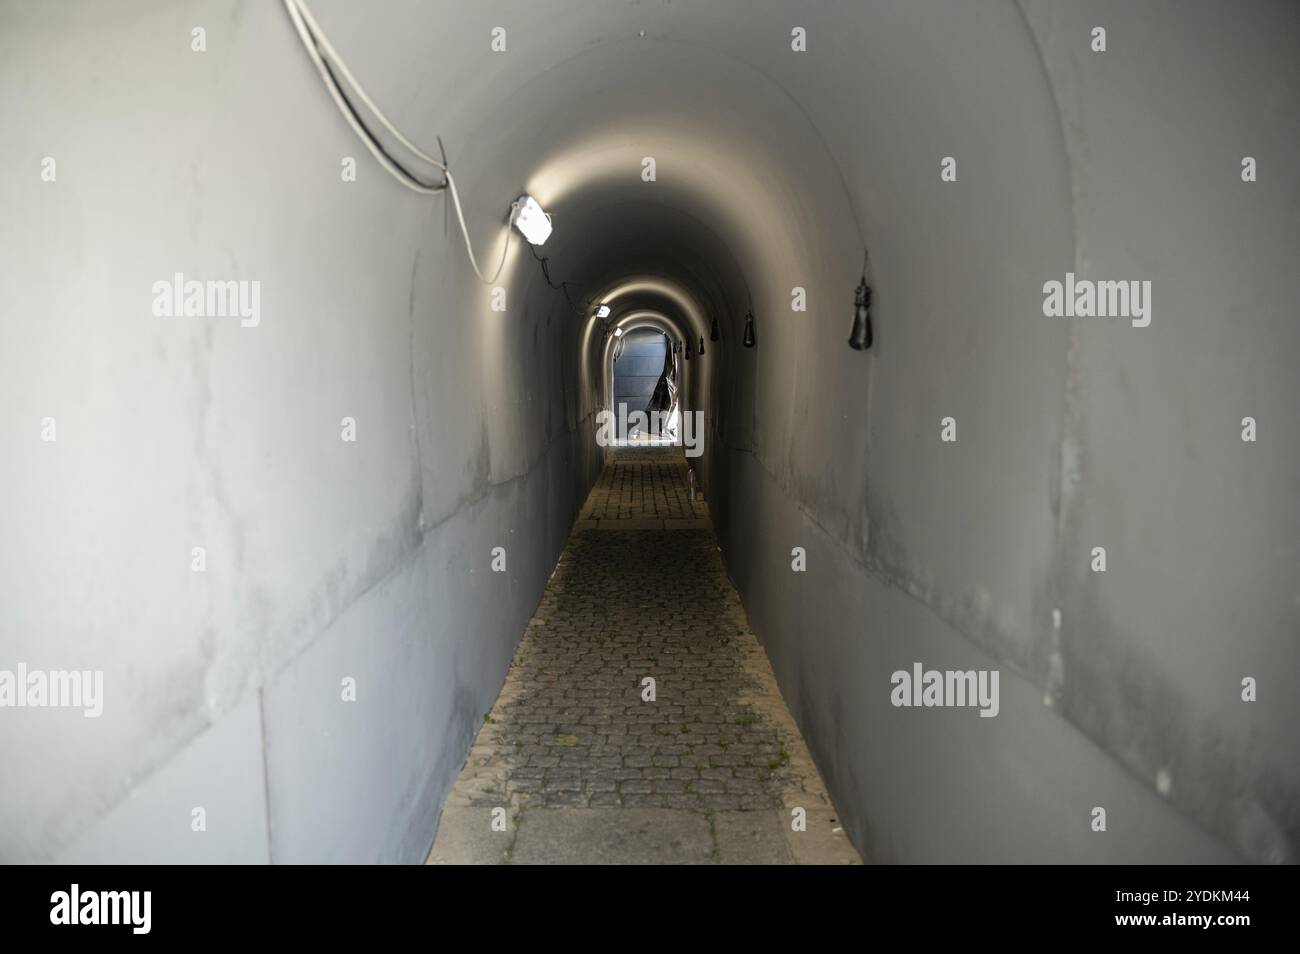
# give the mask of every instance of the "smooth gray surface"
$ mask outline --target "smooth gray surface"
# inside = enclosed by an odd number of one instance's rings
[[[787,846],[785,830],[786,825],[782,814],[774,811],[760,811],[740,812],[725,811],[714,813],[711,819],[714,834],[718,862],[722,864],[757,865],[783,865],[795,863],[793,857]]]
[[[563,864],[581,860],[587,863],[610,864],[703,864],[711,862],[714,845],[708,822],[703,814],[652,808],[621,808],[549,809],[526,810],[521,817],[511,856],[512,864]]]
[[[869,856],[893,861],[1295,859],[1300,842],[1299,649],[1300,387],[1300,246],[1293,167],[1300,148],[1300,16],[1295,5],[1037,0],[977,4],[723,0],[702,4],[315,2],[316,15],[372,95],[417,143],[446,142],[479,262],[499,260],[507,203],[526,189],[555,217],[545,255],[576,301],[609,301],[622,328],[648,324],[698,338],[717,314],[724,339],[683,370],[684,405],[706,413],[706,454],[696,465],[732,576],[855,843]],[[209,725],[251,765],[267,744],[273,857],[300,860],[412,860],[428,849],[438,808],[599,463],[592,414],[609,398],[608,342],[514,245],[500,280],[510,304],[498,314],[468,268],[447,202],[409,194],[379,170],[334,110],[278,3],[46,4],[0,3],[0,262],[0,428],[9,450],[3,493],[12,510],[0,542],[0,664],[104,669],[107,705],[100,721],[51,710],[0,713],[0,858],[42,861],[91,843],[129,857],[144,824],[117,810],[134,793],[168,793]],[[917,662],[1002,669],[1000,717],[889,707],[888,673]],[[1065,275],[1153,281],[1153,324],[1043,318],[1041,285]],[[262,324],[152,316],[150,284],[179,270],[192,277],[262,281]],[[865,238],[871,249],[876,345],[864,355],[845,346]],[[327,700],[344,666],[363,674],[364,701],[348,712]],[[238,712],[261,689],[270,701],[264,738],[248,734]],[[1106,836],[1087,831],[1089,808],[1111,805]],[[496,545],[508,547],[510,572],[483,576]],[[1245,675],[1260,677],[1260,702],[1239,702]],[[789,574],[793,545],[809,549],[809,572]],[[1240,182],[1241,156],[1258,157],[1259,182]],[[207,574],[190,573],[190,547],[208,548]],[[490,53],[489,29],[505,25],[509,51]],[[958,182],[939,182],[940,158],[958,158]],[[1088,51],[1095,24],[1108,27],[1109,51]],[[1240,419],[1258,418],[1260,441],[1241,443]],[[760,346],[738,346],[751,307]],[[1108,573],[1088,570],[1095,545],[1108,548]],[[807,28],[808,53],[790,51],[793,25]],[[358,182],[340,181],[342,157],[357,157]],[[358,420],[358,442],[338,439],[343,416]],[[58,443],[38,439],[45,416],[58,419]],[[183,859],[190,843],[181,836],[156,850]],[[40,181],[43,156],[58,159],[57,183]],[[940,418],[952,415],[959,441],[939,441]],[[190,52],[195,25],[208,29],[208,52]],[[790,311],[792,287],[807,289],[808,312]],[[643,157],[657,159],[658,181],[641,180]]]
[[[55,858],[59,864],[265,864],[268,860],[266,791],[260,742],[259,694],[251,692],[229,716],[207,730],[161,769],[131,789],[131,793]]]
[[[514,818],[506,816],[506,830],[494,830],[491,808],[448,805],[442,811],[439,820],[438,835],[426,862],[439,865],[506,864],[510,859],[517,831]]]

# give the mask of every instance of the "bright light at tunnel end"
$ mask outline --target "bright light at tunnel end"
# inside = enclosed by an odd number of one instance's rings
[[[551,220],[532,196],[524,194],[518,199],[516,204],[518,209],[514,223],[519,230],[531,244],[540,246],[545,243],[552,230]]]

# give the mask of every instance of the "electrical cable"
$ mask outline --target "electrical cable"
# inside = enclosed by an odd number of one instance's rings
[[[321,29],[304,0],[285,0],[286,4],[292,3],[297,9],[326,55],[338,65],[340,71],[361,100],[380,122],[401,144],[418,157],[445,172],[446,165],[423,151],[402,134],[367,94],[353,75]]]
[[[284,0],[285,7],[303,44],[337,107],[355,133],[380,164],[404,186],[422,194],[434,194],[443,190],[444,186],[427,184],[418,179],[394,160],[366,127],[351,104],[346,98],[332,71],[321,56],[321,49],[332,49],[328,41],[313,34],[303,16],[305,10],[300,0]],[[345,78],[350,77],[350,71],[336,60]],[[361,98],[366,102],[369,98],[362,91]]]
[[[530,243],[529,248],[533,256],[540,264],[544,279],[553,290],[562,290],[569,304],[575,311],[579,310],[568,291],[569,282],[561,280],[557,285],[551,278],[549,268],[549,258],[539,255]],[[589,305],[594,298],[590,297],[585,301],[584,306]]]
[[[455,181],[447,165],[426,153],[409,140],[386,116],[363,89],[319,26],[304,0],[282,0],[301,41],[338,109],[354,132],[384,169],[405,187],[422,195],[431,195],[446,191],[450,193],[471,266],[481,282],[491,285],[497,282],[508,256],[514,220],[519,203],[512,203],[501,260],[491,278],[486,277],[480,269],[473,251]],[[368,128],[343,90],[336,74],[321,52],[327,56],[359,99],[391,134],[414,155],[442,171],[444,182],[438,185],[425,183],[394,158]]]
[[[507,258],[513,234],[512,228],[518,208],[518,202],[513,202],[506,226],[507,232],[501,259],[491,278],[486,278],[480,270],[473,252],[469,238],[457,190],[450,171],[446,171],[446,178],[449,188],[471,266],[481,282],[488,285],[495,284],[502,271]]]

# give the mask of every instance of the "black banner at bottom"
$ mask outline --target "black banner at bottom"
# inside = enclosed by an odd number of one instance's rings
[[[695,939],[715,933],[733,941],[749,936],[768,941],[781,928],[923,932],[927,940],[957,937],[993,940],[1041,939],[1045,928],[1055,937],[1103,934],[1184,941],[1199,936],[1226,944],[1253,933],[1285,930],[1296,883],[1293,868],[1227,867],[867,867],[826,869],[757,867],[628,867],[551,869],[430,867],[417,871],[394,867],[104,867],[11,867],[0,905],[7,940],[75,935],[80,941],[222,941],[284,937],[335,942],[459,928],[477,921],[544,932],[583,930],[602,923],[621,924],[634,935],[680,926]]]

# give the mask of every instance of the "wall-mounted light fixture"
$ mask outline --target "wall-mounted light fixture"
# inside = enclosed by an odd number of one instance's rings
[[[615,337],[621,337],[623,333],[623,328],[615,328],[613,332]]]
[[[717,342],[720,337],[719,323],[716,315],[714,315],[711,322],[710,335],[710,341]]]
[[[698,354],[702,356],[705,352],[704,336],[700,336],[699,343]]]
[[[873,335],[870,317],[870,308],[872,296],[872,289],[867,283],[867,254],[864,248],[864,259],[862,276],[855,292],[855,307],[851,333],[848,343],[854,350],[865,350],[871,347],[873,340]]]
[[[523,195],[517,200],[514,224],[531,244],[541,246],[552,232],[552,223],[535,199],[529,195]]]
[[[687,361],[691,359],[693,354],[692,343],[690,339],[686,339],[685,344],[685,351],[684,356]]]
[[[595,312],[595,317],[599,319],[604,319],[609,317],[611,310],[609,306],[601,303],[597,308]]]
[[[747,348],[753,348],[756,343],[756,338],[754,326],[754,317],[751,311],[747,313],[746,318],[743,335],[743,345]]]

